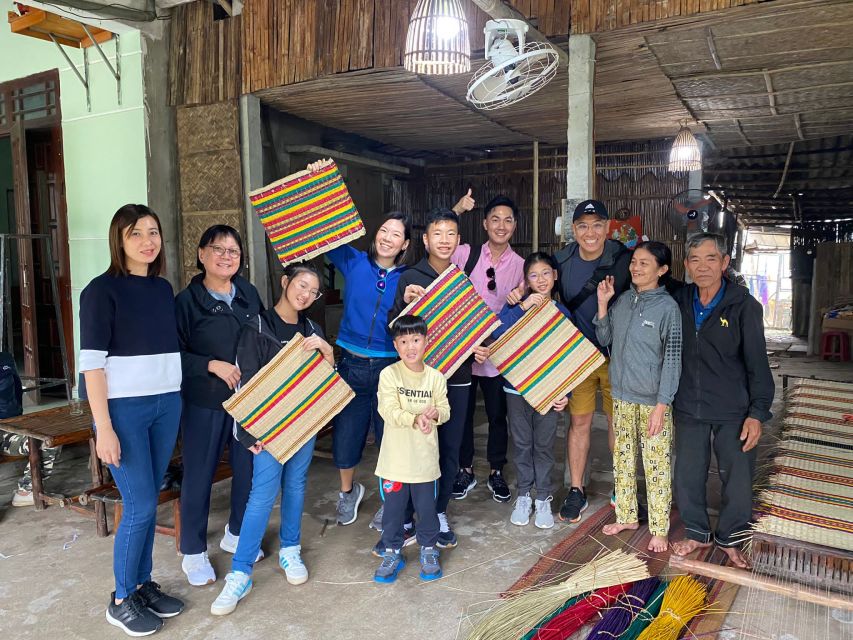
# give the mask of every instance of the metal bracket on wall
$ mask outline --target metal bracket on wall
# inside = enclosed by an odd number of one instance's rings
[[[116,81],[117,89],[117,102],[120,107],[121,103],[121,74],[120,61],[121,59],[119,45],[119,34],[112,35],[115,42],[115,67],[112,66],[102,49],[100,45],[92,35],[86,24],[80,23],[87,35]]]
[[[91,100],[89,83],[88,62],[87,48],[83,48],[83,72],[82,74],[75,64],[68,55],[56,39],[53,33],[47,33],[49,37],[66,61],[81,83],[86,93],[87,112],[91,112]]]

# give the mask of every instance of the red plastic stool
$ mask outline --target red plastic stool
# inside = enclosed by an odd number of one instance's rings
[[[841,362],[846,362],[850,360],[850,339],[848,333],[841,331],[828,331],[822,333],[821,342],[821,359],[826,360],[838,359]]]

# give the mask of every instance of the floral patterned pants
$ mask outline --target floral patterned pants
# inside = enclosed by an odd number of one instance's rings
[[[671,411],[665,412],[663,431],[652,437],[648,437],[648,419],[654,407],[613,399],[613,424],[615,436],[615,444],[613,456],[617,521],[622,524],[638,522],[636,463],[638,439],[645,473],[649,516],[649,530],[653,535],[666,536],[669,529],[672,495],[671,472],[671,456],[673,425]]]

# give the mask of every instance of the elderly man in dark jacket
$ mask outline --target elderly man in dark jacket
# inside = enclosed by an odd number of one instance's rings
[[[681,310],[683,335],[682,372],[674,406],[676,445],[675,485],[676,500],[686,531],[686,539],[673,543],[674,553],[682,556],[713,543],[725,551],[736,566],[747,568],[748,564],[739,547],[748,531],[752,513],[752,487],[757,445],[763,423],[771,418],[770,410],[775,388],[766,353],[762,307],[745,288],[723,278],[730,261],[723,236],[701,233],[687,240],[685,266],[693,283],[682,288],[674,296]],[[706,507],[706,488],[712,437],[722,485],[722,502],[716,529],[712,532]]]

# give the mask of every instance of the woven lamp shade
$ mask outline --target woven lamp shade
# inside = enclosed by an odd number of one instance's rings
[[[682,127],[678,133],[671,149],[668,167],[670,172],[696,171],[702,169],[701,158],[701,152],[697,140],[688,127]]]
[[[446,75],[470,72],[470,45],[467,20],[459,0],[419,0],[410,19],[406,40],[404,56],[404,68],[411,72],[429,75]]]

